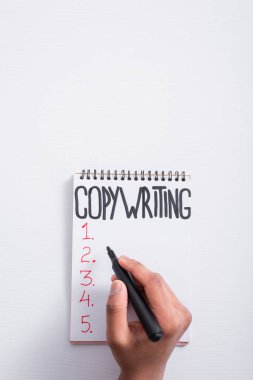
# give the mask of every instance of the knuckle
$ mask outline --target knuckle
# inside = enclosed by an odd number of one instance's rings
[[[164,333],[165,333],[165,338],[170,338],[173,336],[184,333],[189,326],[192,320],[192,316],[190,312],[186,309],[183,313],[176,314],[172,317],[171,317],[166,329]]]
[[[159,273],[153,272],[150,275],[150,281],[152,281],[152,284],[161,285],[162,281],[163,283],[163,279],[162,277]]]
[[[118,341],[114,338],[110,337],[107,338],[108,345],[112,348],[110,349],[117,350],[119,346],[119,345]]]
[[[121,337],[112,336],[108,336],[107,339],[108,344],[111,348],[111,349],[116,351],[121,350],[127,348],[128,345],[125,339]]]
[[[112,337],[108,336],[107,339],[108,344],[111,348],[115,348],[115,350],[118,346],[118,343],[116,339]]]
[[[140,262],[134,259],[130,259],[130,267],[129,265],[130,272],[134,273],[132,274],[141,273],[143,271],[144,265]]]
[[[187,328],[191,323],[192,319],[192,315],[186,308],[185,310],[183,319],[184,321],[184,326]]]
[[[167,323],[167,327],[164,332],[165,338],[170,338],[178,333],[181,328],[181,322],[179,318],[175,316],[175,317],[170,318],[170,320],[168,324]]]
[[[181,320],[177,317],[176,317],[171,321],[170,328],[171,332],[174,333],[175,333],[180,329],[181,325]]]
[[[115,304],[108,302],[106,305],[106,311],[108,315],[114,315],[118,313],[119,313],[120,309],[121,309],[121,305],[117,304]]]

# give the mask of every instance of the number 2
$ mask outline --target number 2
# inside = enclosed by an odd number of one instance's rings
[[[83,254],[81,257],[81,262],[89,262],[89,260],[85,260],[84,257],[90,254],[91,250],[91,248],[87,246],[83,247],[83,250],[88,249],[88,252]]]

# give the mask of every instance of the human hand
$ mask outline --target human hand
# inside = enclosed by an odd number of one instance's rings
[[[151,271],[138,261],[122,256],[119,259],[120,265],[131,274],[147,301],[159,324],[164,334],[160,341],[156,342],[150,341],[143,327],[139,321],[134,321],[128,322],[127,317],[127,304],[128,302],[127,289],[124,283],[117,279],[115,275],[112,276],[112,284],[107,303],[107,340],[113,354],[121,369],[119,380],[162,380],[167,362],[175,346],[183,334],[191,323],[191,314],[180,302],[164,280],[160,275]]]

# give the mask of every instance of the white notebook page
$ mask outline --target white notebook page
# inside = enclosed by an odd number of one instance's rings
[[[106,342],[106,303],[111,283],[110,277],[113,273],[110,260],[106,251],[106,245],[110,246],[117,256],[124,255],[139,261],[153,271],[160,273],[184,305],[189,307],[189,275],[188,271],[190,258],[191,187],[190,176],[186,176],[185,181],[173,179],[169,181],[167,176],[163,182],[160,177],[156,180],[140,180],[114,179],[86,178],[80,179],[80,173],[74,175],[73,199],[72,274],[71,311],[70,339],[73,343],[90,342]],[[189,342],[189,329],[178,342]],[[129,318],[133,320],[137,318],[134,312],[130,311]]]

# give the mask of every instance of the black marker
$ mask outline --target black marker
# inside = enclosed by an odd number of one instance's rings
[[[137,315],[145,330],[150,340],[155,342],[160,340],[163,335],[163,333],[154,315],[148,306],[142,295],[141,295],[134,282],[130,274],[124,269],[119,265],[117,257],[113,251],[107,245],[107,252],[112,262],[112,267],[118,279],[124,282],[127,288],[129,298]]]

